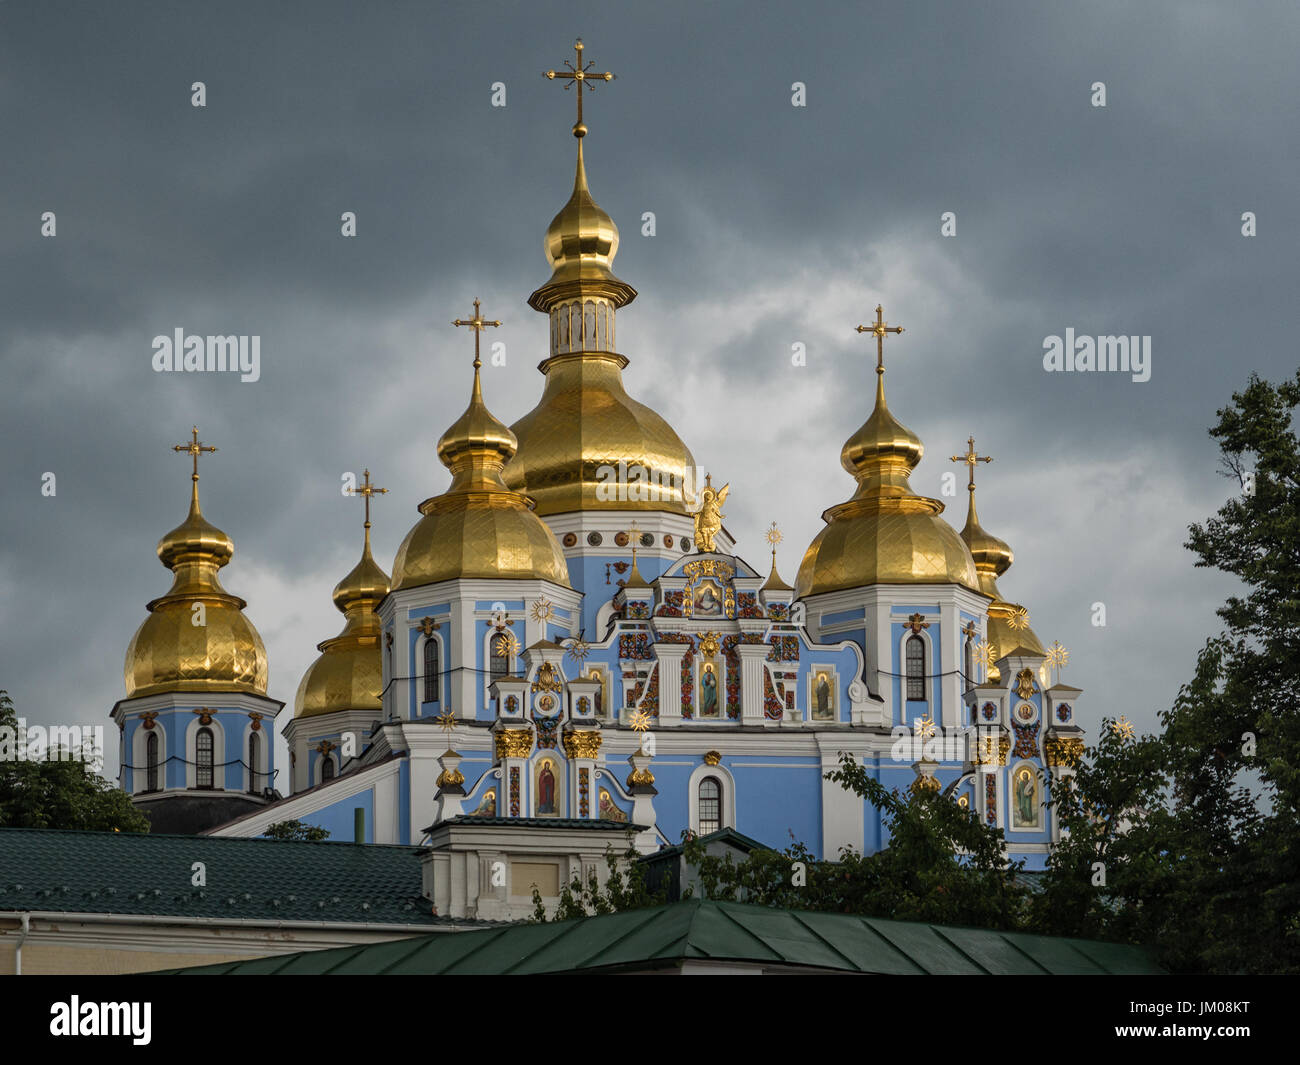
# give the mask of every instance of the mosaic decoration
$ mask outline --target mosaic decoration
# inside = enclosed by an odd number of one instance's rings
[[[579,770],[578,788],[579,806],[579,818],[588,818],[590,810],[590,788],[589,771],[586,767]]]
[[[667,591],[664,596],[664,602],[657,612],[659,616],[670,617],[683,617],[684,591]]]
[[[578,698],[577,703],[577,707],[580,714],[585,715],[589,714],[591,710],[591,699],[587,696],[583,695]]]
[[[506,696],[505,704],[507,713],[512,714],[517,714],[519,705],[517,696],[513,694]]]
[[[739,592],[736,596],[736,604],[737,616],[741,618],[763,618],[763,613],[758,605],[756,592]]]
[[[768,607],[767,617],[772,620],[783,621],[788,621],[790,617],[790,608],[788,604],[782,603],[771,603]]]
[[[721,649],[726,661],[726,711],[729,719],[738,719],[741,713],[740,696],[740,672],[739,657],[735,650],[741,639],[736,635],[727,635],[722,642]]]
[[[640,601],[628,600],[625,605],[624,616],[628,619],[635,620],[648,619],[651,615],[650,603]]]
[[[797,636],[789,635],[773,635],[768,641],[772,648],[766,660],[772,662],[781,661],[799,661],[799,641]]]
[[[540,749],[544,748],[555,749],[558,744],[558,729],[560,721],[559,714],[551,718],[534,718],[537,729],[536,746]]]
[[[986,822],[990,825],[996,825],[998,820],[996,805],[996,783],[994,775],[990,773],[985,779],[986,805]]]
[[[649,660],[653,658],[649,634],[644,632],[624,633],[619,636],[619,658],[633,660]]]
[[[1038,757],[1038,747],[1037,738],[1040,725],[1036,722],[1031,725],[1024,726],[1013,723],[1012,727],[1016,738],[1014,748],[1014,756],[1019,757]]]
[[[495,817],[497,813],[496,788],[490,788],[483,794],[478,805],[475,809],[469,816],[476,817]]]
[[[627,822],[629,816],[615,804],[609,792],[602,788],[599,792],[599,803],[598,814],[600,819],[622,823]]]
[[[770,672],[764,669],[764,713],[766,718],[770,720],[781,720],[784,712],[782,704],[774,689]]]
[[[1056,715],[1059,722],[1065,723],[1069,721],[1071,716],[1071,707],[1067,704],[1060,704],[1056,710]]]
[[[510,799],[509,812],[511,817],[520,817],[520,771],[518,766],[510,767],[509,790]]]
[[[645,713],[657,717],[659,709],[659,667],[657,662],[651,672],[648,680],[645,693],[639,708]]]
[[[991,721],[995,719],[998,713],[997,706],[994,702],[986,702],[981,709],[982,716],[987,721]]]

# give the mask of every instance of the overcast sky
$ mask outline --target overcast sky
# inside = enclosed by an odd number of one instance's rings
[[[204,512],[236,542],[223,583],[245,600],[270,654],[270,695],[289,703],[318,643],[342,627],[329,592],[360,554],[360,502],[339,495],[340,475],[367,466],[390,492],[374,505],[375,555],[387,570],[420,502],[449,483],[434,447],[468,398],[469,337],[449,325],[481,296],[508,354],[483,383],[492,412],[511,423],[538,401],[547,324],[524,300],[548,276],[541,236],[571,190],[573,97],[539,75],[563,64],[580,34],[596,67],[619,75],[587,100],[587,168],[595,197],[622,228],[616,272],[641,293],[618,321],[629,391],[668,417],[702,465],[733,486],[726,521],[743,557],[762,566],[764,527],[781,520],[780,570],[791,581],[825,509],[852,494],[838,450],[871,411],[874,344],[852,331],[880,303],[906,333],[887,342],[889,404],[927,446],[912,486],[934,496],[969,435],[996,461],[979,471],[981,521],[1017,553],[1001,590],[1027,607],[1039,638],[1065,644],[1085,726],[1119,713],[1150,729],[1186,679],[1232,582],[1192,565],[1185,528],[1216,510],[1230,491],[1206,427],[1253,370],[1273,380],[1293,373],[1299,14],[1293,3],[603,4],[577,16],[573,4],[77,4],[0,2],[0,440],[0,681],[29,722],[105,723],[109,776],[118,765],[109,709],[123,695],[122,656],[150,601],[170,586],[153,548],[186,514],[189,461],[170,452],[195,423],[219,452],[202,464]],[[261,336],[261,380],[153,372],[151,339],[175,331]],[[1044,373],[1043,340],[1066,332],[1151,336],[1152,375]],[[966,494],[959,491],[944,516],[961,528]],[[358,237],[340,236],[342,212],[357,212]],[[207,107],[191,107],[192,82],[206,83]],[[1244,211],[1256,212],[1258,236],[1241,235]],[[1107,626],[1090,624],[1092,603],[1106,603]],[[57,215],[57,237],[40,235],[45,211]],[[43,473],[57,474],[57,496],[41,496]],[[806,83],[806,107],[792,107],[792,83]],[[956,236],[941,236],[942,213],[956,213]],[[792,344],[806,344],[807,366],[791,366]],[[657,235],[641,236],[643,212],[655,212]],[[507,107],[492,107],[494,82],[505,83]]]

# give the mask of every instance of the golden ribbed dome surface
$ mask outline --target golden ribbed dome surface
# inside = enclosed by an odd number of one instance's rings
[[[471,401],[466,411],[443,436],[438,445],[439,457],[452,473],[452,484],[444,494],[424,501],[419,508],[423,516],[402,542],[393,565],[393,590],[461,578],[537,578],[569,587],[567,566],[561,547],[548,526],[532,511],[530,499],[509,489],[501,478],[502,467],[516,451],[515,435],[489,413],[483,403],[479,370],[481,363],[476,357]]]
[[[914,494],[908,478],[923,454],[922,442],[893,417],[885,401],[882,372],[878,372],[876,405],[869,420],[843,445],[841,463],[858,480],[858,489],[851,499],[828,510],[822,515],[827,524],[807,549],[795,582],[798,597],[879,584],[956,584],[979,591],[978,575],[970,551],[954,529],[939,516],[944,508],[940,501]]]
[[[540,516],[587,510],[665,511],[684,514],[689,510],[682,488],[694,467],[694,457],[675,431],[657,412],[628,396],[621,377],[626,361],[621,355],[573,354],[554,357],[545,363],[546,383],[539,405],[512,426],[520,448],[502,475],[509,488],[529,494]],[[655,491],[618,493],[614,476],[626,476],[631,467],[639,467]],[[651,498],[626,498],[643,494]]]
[[[295,699],[294,718],[304,718],[344,710],[371,710],[377,712],[381,709],[382,665],[379,638],[382,628],[374,609],[388,592],[389,578],[372,558],[367,521],[362,559],[333,589],[333,602],[346,616],[345,627],[339,635],[318,645],[321,655],[308,669],[301,680]]]
[[[201,513],[195,475],[189,514],[182,524],[165,535],[158,544],[158,557],[175,575],[169,593],[147,604],[150,612],[130,642],[125,657],[124,680],[128,698],[173,691],[267,693],[268,661],[262,638],[242,612],[245,601],[224,591],[217,571],[231,560],[234,545],[226,534],[209,523]],[[204,624],[194,624],[200,615]],[[201,615],[194,608],[201,603]]]

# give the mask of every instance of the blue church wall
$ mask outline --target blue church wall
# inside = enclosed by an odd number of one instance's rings
[[[821,797],[822,783],[820,766],[801,758],[763,758],[764,763],[781,763],[790,767],[781,769],[747,765],[744,760],[728,765],[735,779],[737,830],[777,850],[783,850],[795,840],[804,843],[815,856],[820,856],[822,837]]]
[[[365,812],[365,843],[374,843],[374,828],[375,806],[373,789],[366,789],[323,808],[303,818],[303,823],[326,829],[330,834],[330,840],[337,842],[352,842],[354,838],[354,810],[360,806]],[[410,835],[404,835],[402,839],[408,839]]]
[[[411,803],[410,799],[411,791],[410,764],[409,758],[403,758],[398,767],[397,797],[398,807],[398,842],[404,843],[412,839],[411,812]]]

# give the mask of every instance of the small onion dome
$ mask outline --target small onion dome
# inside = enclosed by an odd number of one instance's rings
[[[967,521],[960,535],[971,551],[979,577],[980,591],[992,599],[988,609],[988,639],[996,658],[1014,654],[1043,655],[1045,651],[1039,639],[1029,626],[1027,620],[1012,622],[1023,608],[1004,599],[996,584],[996,578],[1004,574],[1013,563],[1014,553],[1008,544],[985,531],[979,523],[973,486],[970,490]],[[999,680],[999,670],[991,668],[988,677],[994,681]]]
[[[944,508],[940,501],[914,494],[908,478],[925,451],[919,438],[895,419],[886,404],[882,371],[878,371],[875,408],[866,423],[843,445],[840,462],[858,481],[858,490],[850,500],[827,510],[822,517],[828,523],[807,549],[795,584],[798,597],[879,584],[957,584],[979,592],[979,579],[971,553],[953,528],[939,516]]]
[[[317,645],[322,653],[304,674],[295,698],[294,718],[310,717],[342,710],[362,710],[377,711],[381,710],[382,666],[379,636],[383,629],[374,609],[388,592],[389,578],[373,559],[371,552],[369,526],[367,522],[362,559],[334,588],[333,601],[347,619],[340,635]]]
[[[233,540],[202,517],[195,475],[187,520],[161,538],[157,548],[158,557],[175,575],[169,593],[147,604],[149,614],[130,641],[125,657],[124,680],[128,697],[183,691],[266,693],[268,677],[267,655],[261,637],[243,613],[245,601],[224,591],[217,573],[233,556]],[[202,604],[203,625],[195,625],[195,604]]]
[[[615,276],[611,268],[619,246],[619,231],[611,216],[593,200],[588,184],[581,140],[579,140],[574,185],[571,197],[549,225],[544,240],[544,248],[548,263],[552,268],[552,277],[529,298],[529,306],[546,313],[555,303],[584,294],[600,295],[610,300],[616,308],[631,302],[636,296],[636,290]]]
[[[480,362],[476,357],[470,405],[438,442],[438,456],[451,472],[453,481],[447,491],[418,505],[423,518],[411,529],[398,551],[393,568],[392,590],[463,578],[543,579],[569,588],[567,565],[561,547],[548,526],[533,512],[531,499],[506,487],[500,476],[504,465],[516,453],[515,435],[489,412],[482,401]]]

